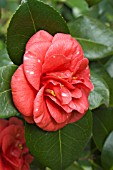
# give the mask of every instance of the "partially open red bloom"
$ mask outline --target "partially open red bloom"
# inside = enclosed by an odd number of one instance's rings
[[[0,170],[30,170],[29,164],[32,162],[33,158],[29,153],[29,151],[27,147],[25,142],[24,131],[24,127],[22,121],[16,118],[10,118],[9,120],[1,119],[0,120]]]
[[[73,38],[68,34],[58,33],[54,35],[54,37],[45,31],[41,30],[32,36],[28,42],[26,46],[26,50],[23,59],[23,64],[17,69],[12,78],[11,86],[12,90],[13,99],[14,103],[17,108],[24,116],[26,120],[30,123],[35,122],[38,126],[44,130],[49,131],[55,131],[61,128],[70,123],[75,122],[81,118],[85,114],[89,107],[88,98],[90,91],[94,88],[90,80],[90,73],[88,65],[88,59],[84,57],[82,49],[79,43]]]

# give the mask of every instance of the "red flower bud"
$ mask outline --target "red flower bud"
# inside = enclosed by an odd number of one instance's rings
[[[33,158],[29,153],[29,151],[27,147],[25,142],[24,131],[24,127],[22,121],[16,118],[10,118],[9,120],[1,119],[0,120],[0,170],[30,170],[29,164],[32,162]]]

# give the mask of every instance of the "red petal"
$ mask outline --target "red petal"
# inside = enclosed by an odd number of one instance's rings
[[[44,98],[44,93],[43,95],[44,91],[44,87],[42,87],[39,91],[35,99],[34,104],[34,110],[33,114],[34,116],[34,120],[37,125],[43,129],[43,127],[47,126],[47,125],[51,120],[51,116],[50,116],[46,107],[45,101]]]
[[[9,170],[5,168],[2,158],[2,156],[0,156],[0,170]]]
[[[43,73],[50,72],[51,72],[57,69],[59,70],[60,69],[64,70],[65,69],[69,67],[70,63],[70,59],[67,58],[63,55],[58,54],[60,55],[58,55],[54,54],[51,56],[46,57],[43,65],[42,70]]]
[[[36,95],[36,91],[34,89],[29,83],[26,78],[24,74],[23,67],[23,65],[21,65],[16,71],[12,77],[11,83],[12,93],[14,103],[16,107],[23,115],[28,116],[32,116],[33,112],[33,110],[34,100]]]
[[[82,97],[78,99],[73,99],[74,105],[75,103],[76,109],[77,111],[83,114],[88,110],[89,105],[88,98],[84,91],[82,89]]]
[[[61,93],[62,103],[63,105],[67,104],[72,100],[72,96],[70,91],[66,88],[63,86],[61,89]]]
[[[61,123],[59,124],[56,122],[55,121],[50,114],[47,108],[44,97],[43,98],[44,88],[43,86],[38,93],[34,102],[34,120],[37,125],[38,126],[44,130],[49,131],[55,131],[65,126],[67,122]]]
[[[7,134],[3,136],[2,143],[2,150],[4,154],[7,152],[8,148],[12,145],[14,145],[16,140],[15,141],[15,136],[12,136],[11,134]],[[13,130],[13,129],[12,128],[12,130]],[[6,141],[6,139],[7,139],[7,140]]]
[[[78,62],[75,67],[74,69],[74,73],[76,76],[76,74],[81,72],[86,69],[87,65],[88,67],[88,62],[89,62],[87,58],[83,58],[82,60],[78,61]]]
[[[18,125],[22,127],[22,125],[24,129],[23,122],[21,120],[15,117],[11,117],[9,120],[9,125],[13,125],[11,124],[16,125]]]
[[[33,43],[42,42],[42,41],[45,42],[43,41],[50,42],[51,42],[53,38],[53,36],[49,34],[49,33],[43,30],[41,30],[39,31],[32,36],[29,40],[26,46],[26,50],[29,50],[29,48]]]
[[[68,39],[66,41],[65,39],[63,40],[64,39],[56,41],[53,43],[52,44],[47,52],[46,57],[47,58],[49,58],[51,56],[61,55],[66,56],[66,58],[72,59],[72,55],[76,52],[77,43],[73,41]]]
[[[53,38],[52,43],[56,42],[54,41],[63,40],[67,40],[65,41],[69,40],[73,40],[73,39],[70,34],[57,33],[57,35],[56,33],[54,37]]]
[[[0,148],[2,145],[3,139],[5,135],[10,134],[11,136],[15,136],[16,133],[18,128],[14,125],[9,125],[11,126],[7,126],[0,134]],[[6,140],[7,144],[11,142],[8,140]]]
[[[75,88],[72,92],[71,90],[72,97],[76,98],[80,98],[82,95],[82,93],[80,89],[76,87]]]
[[[57,81],[66,87],[71,90],[72,88],[72,90],[76,88],[70,83],[66,80],[58,77],[52,76],[46,76],[42,78],[42,83],[44,84],[48,84],[46,83],[51,82],[55,80]]]
[[[74,110],[71,114],[70,119],[69,117],[68,123],[73,123],[81,119],[84,115],[85,114],[80,114],[79,112],[75,111]]]
[[[43,62],[46,52],[48,49],[50,45],[50,43],[46,42],[42,42],[38,43],[32,44],[28,50],[24,55],[24,70],[27,78],[30,84],[37,90],[39,90],[40,82],[40,78],[42,71],[42,66]]]
[[[66,112],[69,113],[71,113],[73,109],[72,109],[67,105],[66,104],[64,105],[55,97],[51,95],[46,95],[52,99],[50,100],[52,100]]]
[[[33,116],[24,116],[24,118],[28,123],[33,124],[34,122]]]
[[[8,121],[4,119],[0,119],[0,134],[2,130],[3,132],[3,128],[4,130],[8,125]]]
[[[68,114],[64,111],[62,110],[64,109],[62,109],[51,100],[48,98],[47,97],[46,101],[48,109],[51,115],[57,123],[61,123],[65,122],[68,118]]]

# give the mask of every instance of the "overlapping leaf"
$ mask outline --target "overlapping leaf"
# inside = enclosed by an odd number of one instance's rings
[[[86,0],[90,6],[92,6],[102,1],[103,0]]]
[[[10,59],[6,51],[7,50],[0,50],[0,67],[7,65],[13,64]]]
[[[90,105],[90,109],[94,109],[99,107],[100,105],[104,104],[108,106],[109,104],[109,88],[105,81],[98,75],[93,72],[91,72],[91,80],[94,86],[94,90],[90,93],[89,99]]]
[[[10,84],[11,78],[14,72],[17,68],[17,66],[11,65],[12,66],[8,66],[0,67],[0,118],[7,118],[13,116],[15,116],[19,114],[15,107],[14,107],[11,94],[11,89]]]
[[[78,40],[82,46],[86,57],[90,59],[91,60],[95,60],[104,58],[110,56],[112,53],[113,55],[113,31],[102,23],[96,19],[86,16],[82,16],[84,17],[79,17],[78,19],[73,22],[71,22],[68,24],[70,31],[71,35],[77,38],[78,38]]]
[[[93,116],[94,114],[93,125],[93,137],[96,145],[99,150],[101,151],[103,147],[105,141],[109,134],[113,129],[113,108],[102,108],[95,110]]]
[[[105,65],[105,67],[108,72],[113,79],[113,56],[112,56]]]
[[[22,4],[16,12],[13,17],[10,23],[7,34],[7,47],[9,55],[11,59],[15,64],[20,65],[22,62],[24,52],[26,43],[31,36],[39,30],[45,30],[49,32],[50,34],[54,34],[58,32],[61,32],[68,33],[68,29],[66,24],[65,22],[58,12],[51,7],[44,3],[36,0],[27,0],[27,2],[23,3]]]
[[[89,110],[86,115],[79,121],[75,123],[67,125],[67,126],[62,129],[55,132],[47,132],[43,131],[37,127],[38,126],[26,124],[26,129],[25,127],[27,144],[31,152],[39,162],[47,167],[51,168],[53,170],[63,170],[67,167],[76,159],[77,159],[80,153],[85,146],[91,134],[91,123],[92,125],[91,113]]]
[[[109,170],[107,169],[112,170],[113,168],[113,130],[109,135],[104,144],[102,151],[101,160],[102,160],[102,164],[105,170]]]
[[[112,107],[113,107],[113,80],[110,76],[106,71],[102,64],[98,63],[99,62],[95,62],[90,65],[91,69],[103,79],[104,79],[104,80],[109,88],[109,93],[110,91],[109,96],[109,106]]]

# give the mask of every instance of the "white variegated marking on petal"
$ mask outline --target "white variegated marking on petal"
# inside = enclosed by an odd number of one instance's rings
[[[65,93],[60,94],[64,97],[67,97],[67,94]]]
[[[39,58],[38,61],[39,64],[41,62]]]
[[[34,71],[31,71],[29,72],[31,76],[32,75],[34,74]]]

